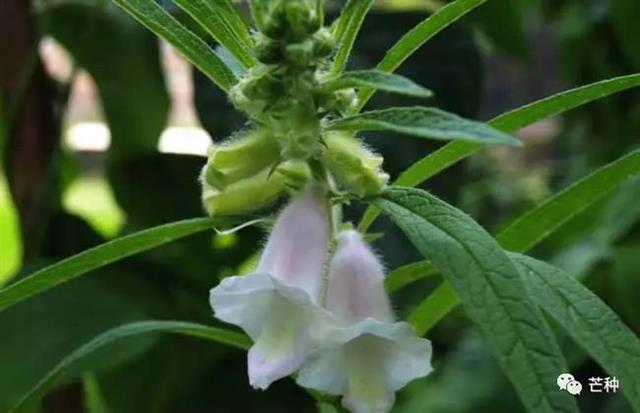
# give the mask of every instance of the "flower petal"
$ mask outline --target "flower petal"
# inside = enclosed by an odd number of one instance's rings
[[[332,337],[333,342],[331,347],[320,351],[311,357],[302,367],[296,379],[299,385],[336,395],[343,394],[343,404],[354,413],[387,413],[394,403],[394,392],[405,386],[411,380],[428,375],[432,370],[430,363],[431,347],[429,340],[417,337],[409,324],[403,322],[389,323],[369,318],[348,327],[335,328],[326,335]]]
[[[290,203],[281,213],[275,223],[257,267],[257,271],[271,274],[287,285],[297,287],[308,293],[313,302],[317,303],[319,299],[326,256],[328,251],[329,233],[329,224],[327,200],[322,189],[315,186],[310,186]]]
[[[347,385],[342,401],[344,406],[355,413],[386,413],[391,410],[395,400],[395,393],[388,385],[385,375],[388,359],[387,350],[391,347],[392,343],[386,340],[370,335],[362,335],[345,344],[344,348],[347,376]]]
[[[294,287],[287,286],[269,274],[258,273],[244,276],[235,276],[224,279],[218,286],[211,290],[210,301],[216,317],[223,321],[240,326],[255,342],[248,355],[248,367],[250,383],[257,388],[266,389],[273,381],[289,375],[298,369],[304,359],[318,348],[321,338],[326,335],[326,329],[330,322],[330,315],[312,302],[306,292]]]
[[[311,337],[308,330],[308,324],[311,318],[305,311],[300,311],[297,304],[288,300],[273,298],[269,310],[269,315],[266,319],[261,332],[248,354],[248,372],[250,384],[255,388],[266,389],[273,381],[289,375],[298,369],[304,359],[313,346]]]

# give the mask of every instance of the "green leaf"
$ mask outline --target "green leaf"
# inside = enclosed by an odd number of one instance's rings
[[[577,344],[582,347],[609,373],[617,378],[626,397],[636,412],[640,412],[640,340],[603,301],[569,274],[548,264],[523,255],[512,253],[511,257],[520,267],[525,275],[526,283],[538,305],[561,325]]]
[[[357,131],[365,130],[372,131],[392,131],[429,139],[444,140],[460,140],[477,143],[488,144],[502,144],[514,146],[520,146],[520,141],[508,135],[498,131],[482,123],[465,119],[457,115],[434,108],[420,107],[399,107],[367,112],[329,122],[327,129],[343,129]]]
[[[419,304],[416,308],[412,310],[407,319],[407,321],[413,325],[418,335],[422,336],[458,305],[459,299],[451,283],[445,281],[440,284],[433,292],[422,301]]]
[[[0,329],[2,336],[0,347],[0,412],[6,412],[55,365],[65,356],[79,346],[104,331],[126,323],[149,318],[150,291],[141,288],[134,294],[109,281],[126,278],[126,287],[142,288],[140,283],[130,283],[133,274],[121,268],[96,271],[95,277],[87,277],[61,286],[8,309],[0,313]],[[153,337],[140,337],[129,342],[125,346],[115,345],[91,359],[91,364],[97,371],[124,364],[146,352],[156,343]]]
[[[233,72],[215,52],[200,38],[180,23],[153,0],[114,0],[115,3],[129,13],[150,30],[164,39],[183,54],[185,58],[204,73],[223,90],[228,91],[237,81]]]
[[[126,324],[107,331],[77,349],[67,356],[41,379],[36,386],[31,389],[9,413],[17,412],[22,407],[40,398],[51,384],[52,384],[66,372],[70,370],[91,354],[102,348],[119,340],[150,333],[164,333],[184,335],[208,340],[246,350],[250,345],[250,340],[242,334],[219,328],[194,323],[178,321],[142,321]]]
[[[249,34],[249,30],[246,24],[229,0],[174,0],[175,3],[183,9],[201,25],[212,37],[232,54],[244,68],[250,68],[256,63],[256,59],[251,49],[253,42]]]
[[[103,396],[98,382],[94,375],[90,374],[85,374],[82,379],[84,400],[86,413],[110,413]]]
[[[198,232],[204,231],[213,227],[215,221],[209,218],[196,218],[163,225],[125,236],[108,242],[70,257],[38,271],[0,290],[0,311],[30,297],[91,271],[122,259]]]
[[[516,252],[526,252],[568,221],[592,205],[611,191],[635,175],[640,175],[640,149],[639,149],[601,168],[574,184],[554,195],[537,207],[527,212],[498,234],[496,238],[503,248]],[[431,296],[426,298],[410,315],[410,319],[421,320],[427,316],[422,313],[428,312],[433,313],[428,316],[439,320],[458,304],[456,297],[445,295],[445,293],[437,290]],[[446,305],[434,308],[424,303],[428,300],[438,302],[449,300]],[[426,331],[427,326],[421,324],[416,328]]]
[[[487,0],[458,0],[439,9],[432,15],[420,23],[404,35],[392,48],[387,51],[385,56],[377,66],[378,69],[385,72],[393,72],[420,47],[437,34],[475,8],[482,4]],[[354,108],[353,113],[359,112],[366,104],[376,91],[372,89],[361,90],[358,96],[358,106]]]
[[[22,242],[19,224],[18,214],[8,187],[5,176],[3,174],[0,178],[0,232],[2,235],[2,248],[0,248],[0,287],[6,284],[18,271],[21,265],[22,259]]]
[[[538,206],[522,215],[496,236],[501,245],[508,250],[520,252],[525,252],[540,242],[550,234],[572,218],[609,193],[618,186],[633,176],[640,174],[640,148],[600,168],[591,174],[554,195]]]
[[[418,262],[412,263],[398,268],[389,274],[388,275],[385,280],[385,287],[388,293],[391,293],[417,280],[437,274],[436,268],[428,261],[420,261]]]
[[[364,70],[356,71],[346,72],[335,78],[331,79],[320,86],[324,90],[336,90],[348,88],[357,88],[366,87],[418,97],[427,98],[433,96],[433,92],[402,76],[383,72],[378,70]]]
[[[490,121],[489,125],[505,132],[512,132],[548,117],[560,114],[590,102],[630,88],[640,86],[640,73],[606,80],[556,94],[508,112],[497,117]],[[482,146],[467,142],[451,142],[407,168],[394,183],[403,186],[416,186],[445,169],[479,150]],[[377,211],[370,207],[365,213],[358,228],[364,233],[378,215]]]
[[[355,41],[357,35],[367,13],[373,4],[373,0],[349,0],[344,7],[335,27],[334,35],[337,43],[337,51],[330,70],[334,73],[341,73],[345,68]]]
[[[543,412],[565,412],[578,411],[575,402],[567,393],[558,392],[553,379],[559,372],[566,371],[566,363],[551,331],[539,310],[524,292],[525,287],[516,267],[496,242],[472,219],[460,211],[422,190],[407,188],[391,188],[373,202],[391,218],[405,233],[417,249],[432,262],[452,285],[459,296],[467,313],[476,325],[514,385],[528,411]]]

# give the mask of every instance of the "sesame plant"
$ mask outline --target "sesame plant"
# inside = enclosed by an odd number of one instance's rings
[[[558,389],[555,378],[572,370],[562,350],[560,336],[569,336],[610,375],[617,377],[630,409],[640,413],[640,340],[598,296],[567,272],[525,254],[572,219],[640,172],[640,150],[635,150],[595,171],[518,217],[496,234],[490,234],[463,211],[416,186],[488,145],[506,145],[528,150],[512,133],[538,121],[640,85],[640,74],[617,77],[569,90],[504,113],[485,123],[467,119],[430,105],[431,90],[393,72],[418,49],[443,30],[487,0],[455,0],[442,7],[401,37],[374,69],[347,70],[356,36],[374,0],[348,0],[335,21],[326,21],[323,0],[251,0],[251,27],[230,0],[173,0],[221,46],[214,48],[152,0],[113,0],[119,6],[168,43],[227,94],[230,102],[249,119],[243,128],[211,148],[200,177],[203,207],[208,215],[151,228],[112,240],[49,266],[0,289],[0,311],[113,262],[199,232],[213,230],[230,233],[273,220],[269,236],[253,270],[244,275],[232,275],[213,285],[209,297],[213,315],[210,325],[184,321],[139,321],[109,330],[69,354],[20,399],[11,411],[16,413],[38,401],[48,389],[101,348],[128,337],[159,333],[190,336],[247,352],[247,386],[268,392],[274,382],[289,377],[312,396],[321,412],[385,413],[392,410],[396,396],[410,381],[428,376],[440,354],[428,340],[430,329],[460,304],[496,359],[528,412],[578,412],[575,396]],[[371,131],[393,131],[412,139],[447,141],[445,145],[424,157],[391,181],[383,157],[362,143],[361,134]],[[382,263],[386,250],[373,250],[369,243],[379,235],[368,230],[381,213],[399,227],[424,259],[387,273]],[[426,277],[438,277],[441,284],[415,307],[406,320],[398,319],[393,310],[391,293]],[[425,105],[368,110],[366,105],[375,93],[390,93],[422,98]],[[355,203],[368,205],[359,222],[345,221],[342,209]],[[286,205],[273,215],[273,206]]]

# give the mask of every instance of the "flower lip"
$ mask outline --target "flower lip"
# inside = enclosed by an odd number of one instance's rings
[[[354,413],[387,413],[391,408],[395,398],[394,393],[413,380],[428,375],[432,370],[430,362],[432,351],[430,342],[426,339],[417,337],[412,327],[404,322],[390,323],[368,318],[348,327],[337,327],[328,334],[332,337],[332,344],[317,352],[303,365],[296,379],[299,385],[336,395],[343,395],[343,404]]]
[[[327,336],[327,329],[331,322],[331,315],[314,303],[305,291],[289,286],[270,274],[264,273],[256,273],[243,276],[237,276],[226,278],[216,287],[211,290],[210,299],[216,317],[221,320],[241,327],[255,341],[248,355],[248,371],[250,384],[256,388],[265,389],[274,381],[287,376],[296,371],[307,357],[320,347],[323,338]]]
[[[216,318],[228,323],[241,326],[254,341],[258,339],[262,331],[264,318],[275,315],[269,313],[269,308],[275,300],[285,300],[304,310],[318,311],[323,317],[331,318],[330,314],[316,305],[306,293],[298,288],[289,286],[270,274],[264,273],[255,273],[250,275],[228,277],[222,280],[220,284],[210,291],[210,301]]]

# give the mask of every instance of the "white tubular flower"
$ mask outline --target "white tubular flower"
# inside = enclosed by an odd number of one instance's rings
[[[381,264],[356,231],[346,231],[340,235],[338,246],[330,265],[326,305],[340,326],[329,332],[332,344],[321,349],[301,368],[297,380],[300,385],[336,395],[343,395],[343,405],[354,413],[387,413],[392,407],[395,400],[395,392],[414,379],[425,376],[431,372],[431,346],[428,340],[417,337],[412,327],[405,322],[394,322],[391,307],[384,288],[384,272]]]
[[[244,329],[255,342],[248,355],[248,372],[250,384],[255,388],[265,389],[274,381],[289,375],[298,369],[307,356],[315,349],[330,316],[318,305],[329,238],[329,225],[327,201],[322,190],[315,187],[309,187],[286,207],[277,219],[261,257],[255,273],[243,276],[235,276],[224,279],[218,286],[211,290],[210,301],[216,317],[223,321],[237,325]]]

